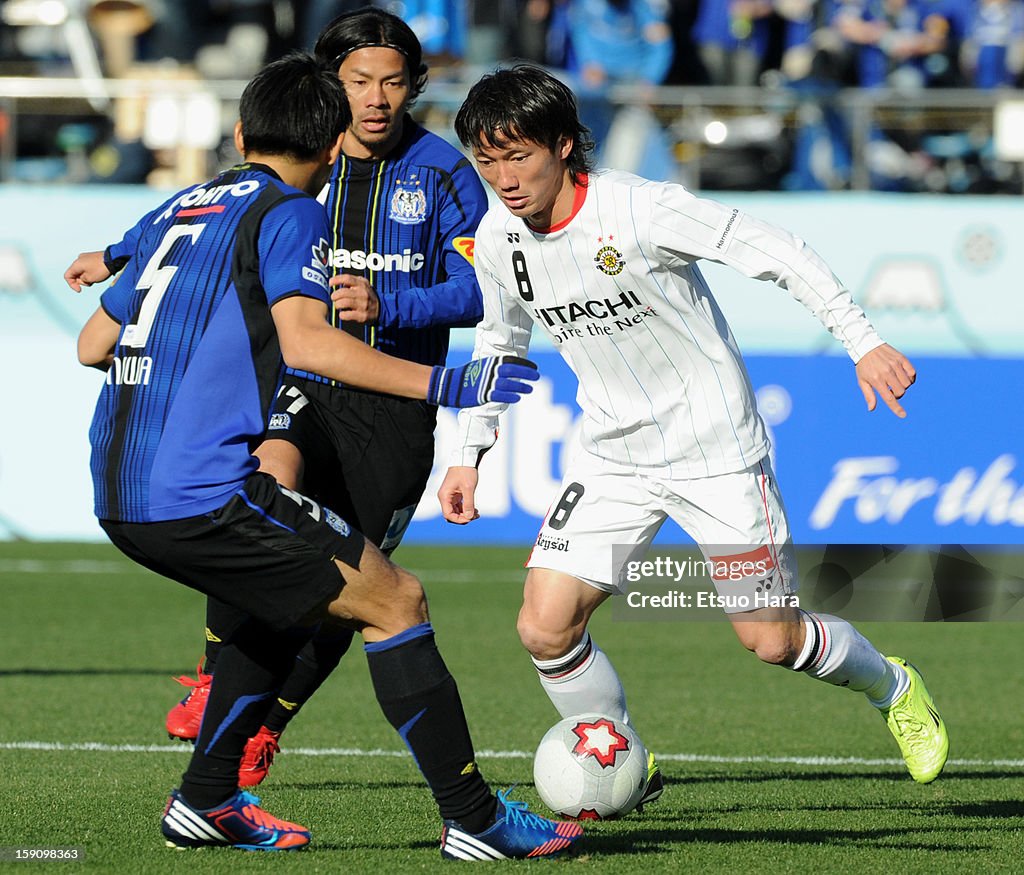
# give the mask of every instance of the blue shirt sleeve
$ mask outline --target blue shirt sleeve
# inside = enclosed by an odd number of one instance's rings
[[[381,295],[378,323],[388,327],[415,328],[430,326],[472,327],[481,319],[483,314],[482,295],[476,279],[472,258],[476,229],[487,208],[487,197],[478,176],[467,160],[456,165],[451,177],[452,187],[457,194],[449,192],[440,204],[439,240],[447,280],[429,287],[403,289],[401,296]]]
[[[272,209],[264,218],[261,225],[258,247],[260,280],[266,294],[268,306],[293,295],[302,295],[320,300],[330,305],[328,281],[329,230],[324,209],[314,198],[302,196],[286,199]]]
[[[139,242],[144,232],[156,222],[158,218],[168,211],[188,192],[179,192],[159,206],[145,215],[130,229],[125,233],[121,240],[106,247],[104,254],[104,262],[111,274],[117,274],[132,257],[137,250]]]
[[[131,299],[138,281],[138,259],[129,260],[124,269],[115,277],[113,281],[102,293],[100,297],[100,304],[106,313],[113,319],[123,325],[131,317],[130,306]]]

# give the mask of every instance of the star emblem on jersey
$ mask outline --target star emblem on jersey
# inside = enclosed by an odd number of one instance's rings
[[[582,721],[576,724],[572,730],[579,740],[571,752],[581,760],[592,756],[603,769],[614,765],[619,751],[629,751],[629,739],[618,732],[611,720],[604,718],[592,722]]]
[[[390,202],[390,218],[398,223],[410,225],[423,223],[426,219],[427,205],[426,195],[417,176],[413,173],[408,180],[398,180]]]
[[[604,245],[597,252],[594,258],[595,264],[598,270],[609,276],[615,276],[622,272],[626,263],[623,254],[612,245]]]

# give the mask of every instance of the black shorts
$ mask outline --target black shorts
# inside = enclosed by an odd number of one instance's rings
[[[341,591],[344,580],[333,558],[357,568],[366,544],[361,533],[333,512],[296,493],[282,490],[270,476],[258,473],[251,476],[240,491],[221,508],[210,513],[177,520],[149,523],[131,523],[103,520],[99,522],[117,548],[139,564],[244,611],[276,629],[288,628]]]
[[[437,408],[425,402],[341,387],[286,375],[270,417],[266,438],[286,440],[297,448],[306,462],[302,490],[339,513],[386,553],[390,553],[399,543],[422,496],[433,465],[434,442]]]

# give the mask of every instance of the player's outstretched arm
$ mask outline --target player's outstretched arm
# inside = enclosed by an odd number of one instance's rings
[[[104,251],[81,252],[65,272],[64,278],[70,288],[76,292],[80,292],[83,287],[87,287],[107,279],[112,275],[104,262]]]
[[[462,525],[472,522],[480,516],[475,506],[475,494],[479,475],[477,469],[469,466],[454,466],[449,468],[437,494],[444,518],[449,522]]]
[[[916,381],[916,371],[910,361],[899,351],[887,344],[883,344],[867,353],[856,363],[856,372],[858,383],[864,395],[868,410],[873,412],[877,403],[875,392],[897,417],[905,418],[907,413],[897,400],[903,397],[907,390]]]
[[[451,407],[471,407],[491,402],[514,403],[533,390],[529,383],[538,379],[536,365],[528,360],[510,356],[480,358],[455,368],[431,367],[392,357],[375,350],[326,322],[326,303],[300,294],[276,302],[271,308],[284,361],[291,368],[308,371],[358,387],[410,398],[424,399],[433,404]]]

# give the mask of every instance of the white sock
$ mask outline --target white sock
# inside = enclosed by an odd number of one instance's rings
[[[552,660],[533,660],[543,688],[562,718],[590,712],[598,713],[626,723],[629,722],[624,690],[616,672],[609,659],[593,641],[587,632],[580,643],[565,655]]]
[[[836,616],[802,611],[806,632],[804,646],[792,669],[801,671],[816,679],[864,693],[876,708],[887,708],[907,690],[910,681],[902,667],[890,662],[848,622]]]

